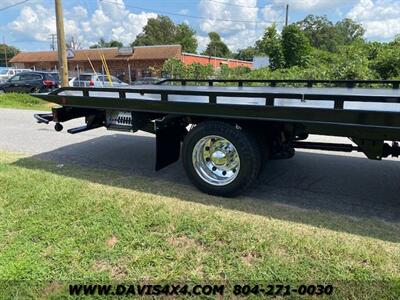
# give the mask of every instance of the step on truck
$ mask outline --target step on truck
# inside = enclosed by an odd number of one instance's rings
[[[400,81],[373,81],[283,80],[186,80],[168,79],[153,85],[133,86],[129,88],[99,88],[69,87],[61,88],[47,94],[33,94],[38,98],[57,104],[50,114],[34,114],[39,123],[55,122],[55,131],[63,131],[63,123],[76,118],[84,118],[85,122],[82,127],[68,129],[68,133],[74,134],[102,127],[112,130],[130,132],[145,131],[156,135],[156,171],[178,161],[181,156],[186,174],[196,187],[208,194],[230,197],[240,194],[254,184],[262,168],[268,168],[267,160],[293,158],[296,148],[347,152],[360,151],[373,160],[381,160],[390,156],[399,157],[400,148],[397,142],[400,138]],[[347,137],[352,141],[347,144],[312,142],[307,141],[309,134]]]

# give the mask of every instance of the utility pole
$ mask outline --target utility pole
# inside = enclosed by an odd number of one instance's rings
[[[68,85],[68,67],[66,49],[64,29],[63,15],[62,6],[62,0],[55,0],[56,21],[57,33],[58,56],[59,67],[59,71],[61,86],[66,88]]]
[[[289,20],[289,4],[287,4],[286,7],[286,14],[285,23],[285,27],[288,26]]]
[[[56,48],[55,45],[57,34],[50,34],[49,36],[51,41],[50,48],[51,49],[53,50],[51,51],[55,51]]]
[[[4,35],[3,38],[3,42],[4,54],[5,64],[6,68],[8,68],[8,64],[7,51],[7,47],[6,45]]]

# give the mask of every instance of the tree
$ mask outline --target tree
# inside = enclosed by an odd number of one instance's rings
[[[360,80],[373,79],[374,75],[369,66],[370,62],[368,59],[368,50],[363,43],[358,43],[356,42],[351,45],[341,47],[337,53],[338,59],[335,64],[333,64],[330,66],[333,72],[332,77],[339,80]]]
[[[210,41],[206,49],[202,54],[204,55],[222,57],[227,58],[231,57],[231,52],[228,47],[222,40],[219,34],[215,32],[210,32],[208,35],[210,39]]]
[[[337,35],[339,40],[342,45],[348,45],[354,42],[354,41],[362,39],[365,33],[365,30],[361,24],[359,24],[348,18],[343,19],[343,20],[336,23],[335,28],[337,32]]]
[[[346,18],[334,24],[325,16],[308,15],[304,20],[296,23],[309,39],[312,46],[319,49],[333,52],[337,51],[338,47],[344,45],[349,45],[355,41],[362,39],[362,38],[366,30],[359,24],[348,18]]]
[[[123,47],[123,44],[120,42],[115,40],[111,40],[108,42],[106,42],[102,37],[97,43],[89,47],[92,49],[97,48],[108,48],[115,47],[119,48]]]
[[[67,48],[75,50],[82,49],[82,43],[77,40],[73,37],[71,37],[68,41],[67,39],[66,46]]]
[[[285,59],[285,67],[299,66],[303,66],[307,63],[307,59],[311,52],[310,42],[306,36],[296,24],[292,24],[285,27],[282,31],[282,47],[283,55]]]
[[[0,66],[4,66],[6,65],[5,52],[6,50],[7,62],[13,57],[21,51],[17,48],[16,47],[5,44],[0,44]],[[5,51],[4,50],[5,48]]]
[[[166,45],[173,44],[175,39],[175,32],[176,28],[173,22],[169,17],[165,16],[159,16],[156,18],[150,18],[146,24],[143,29],[143,33],[139,34],[136,39],[132,44],[132,46],[141,46],[162,45]]]
[[[196,62],[186,66],[186,71],[185,78],[202,79],[207,79],[211,77],[214,73],[214,69],[212,65],[211,64],[205,65]]]
[[[381,48],[377,55],[377,57],[373,60],[371,64],[371,68],[376,71],[380,78],[385,79],[394,79],[400,76],[400,47],[395,45],[386,45]]]
[[[169,17],[165,16],[159,16],[156,18],[150,18],[147,23],[143,29],[143,33],[139,34],[131,45],[132,46],[142,46],[163,45],[180,44],[183,51],[188,52],[195,53],[198,45],[197,40],[195,36],[196,32],[194,30],[184,23],[176,25]]]
[[[308,15],[305,19],[296,23],[299,27],[304,33],[310,41],[311,45],[316,48],[333,52],[337,50],[337,46],[342,43],[339,42],[339,37],[337,29],[334,25],[326,16],[322,16]]]
[[[176,28],[176,32],[175,43],[181,45],[184,52],[195,53],[196,53],[198,45],[198,42],[195,36],[196,32],[186,24],[182,23],[183,24],[178,24]]]
[[[180,60],[176,58],[173,58],[166,60],[164,64],[163,65],[163,75],[165,75],[170,78],[185,78],[185,67],[184,63]]]
[[[258,55],[259,54],[256,48],[251,46],[243,49],[239,49],[238,52],[233,55],[234,58],[240,60],[248,61],[252,61],[254,57]]]
[[[278,35],[276,24],[274,24],[268,27],[267,27],[261,40],[256,42],[256,50],[260,53],[269,56],[270,64],[270,68],[273,70],[280,68],[284,66],[284,59],[282,49],[281,37]]]

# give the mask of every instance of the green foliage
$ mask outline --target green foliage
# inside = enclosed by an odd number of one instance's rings
[[[346,47],[339,53],[340,60],[338,63],[332,66],[333,76],[334,79],[353,80],[363,80],[370,79],[374,77],[373,72],[369,68],[369,61],[364,52],[359,50],[355,47]]]
[[[248,61],[252,61],[254,57],[258,55],[259,53],[259,52],[256,48],[251,46],[252,47],[250,47],[243,49],[239,49],[238,52],[233,55],[234,58],[240,60]]]
[[[170,59],[169,59],[164,63],[163,68],[163,74],[171,78],[185,78],[186,73],[185,70],[185,66],[181,60],[174,58]]]
[[[143,29],[143,33],[139,34],[136,39],[130,46],[141,46],[164,45],[179,44],[182,46],[182,50],[186,52],[196,53],[196,50],[198,46],[197,40],[195,36],[195,31],[185,24],[184,23],[176,25],[174,23],[169,17],[165,16],[159,16],[156,18],[150,18],[147,24]]]
[[[228,66],[224,65],[222,65],[220,69],[218,74],[218,78],[223,79],[233,79],[242,78],[248,75],[251,71],[250,69],[246,67],[242,67],[230,68]]]
[[[176,28],[176,33],[175,42],[181,45],[182,45],[182,47],[183,51],[191,53],[196,53],[198,45],[198,44],[196,37],[195,38],[196,32],[186,24],[182,23],[183,24],[178,24]]]
[[[258,41],[256,43],[255,47],[258,52],[264,54],[268,56],[270,60],[270,68],[274,70],[280,68],[284,66],[284,59],[282,47],[282,42],[280,37],[277,31],[277,28],[275,24],[271,26],[267,27],[262,38]]]
[[[355,41],[362,39],[365,33],[365,29],[363,28],[361,24],[359,24],[348,18],[346,18],[341,21],[337,22],[335,26],[336,32],[338,39],[342,45],[348,45],[354,42]]]
[[[337,44],[337,37],[336,30],[332,22],[328,20],[326,16],[320,16],[308,15],[305,19],[297,23],[297,24],[307,37],[310,41],[311,45],[316,48],[329,51],[335,51]]]
[[[5,108],[31,109],[37,110],[46,111],[50,110],[52,106],[50,103],[43,101],[28,94],[20,93],[0,93],[0,107]]]
[[[334,24],[325,17],[314,16],[310,15],[299,23],[290,25],[283,29],[282,34],[278,32],[276,24],[266,28],[262,37],[254,46],[239,50],[234,56],[236,59],[250,60],[256,55],[267,55],[270,59],[270,67],[259,70],[250,70],[246,68],[239,68],[231,69],[223,65],[218,72],[214,72],[211,67],[207,68],[200,65],[186,66],[178,60],[168,60],[164,66],[164,73],[177,78],[204,78],[239,79],[328,79],[332,80],[339,79],[400,79],[400,35],[389,43],[373,42],[367,42],[363,40],[364,28],[350,19],[344,19]],[[227,56],[228,49],[217,33],[210,33],[211,42],[206,51],[207,55]],[[218,53],[211,52],[215,44],[217,47]],[[220,42],[225,46],[219,48]]]
[[[202,194],[184,184],[168,179],[146,177],[108,169],[90,169],[67,162],[63,165],[26,156],[0,152],[0,238],[1,250],[0,261],[1,299],[78,299],[68,295],[68,284],[85,282],[107,284],[125,282],[184,282],[201,283],[208,279],[218,282],[281,282],[324,282],[336,284],[333,299],[358,299],[355,295],[369,295],[365,299],[398,299],[400,271],[400,230],[397,222],[373,217],[356,218],[328,210],[302,209],[250,197],[227,200]],[[102,295],[92,299],[115,299]]]
[[[123,47],[123,43],[119,41],[113,40],[108,41],[110,42],[105,41],[102,37],[97,43],[89,47],[92,49],[97,48],[112,48],[114,47],[119,48]]]
[[[170,44],[174,44],[175,40],[175,34],[176,26],[170,18],[166,16],[159,16],[156,18],[150,18],[147,23],[143,29],[143,33],[139,34],[136,39],[132,44],[132,46],[144,46]]]
[[[357,40],[361,39],[365,32],[364,28],[359,24],[347,18],[334,24],[325,16],[308,15],[304,20],[296,23],[309,39],[313,47],[323,50],[333,52],[337,50],[339,46],[348,45]]]
[[[16,47],[5,44],[0,44],[0,66],[4,66],[6,65],[5,58],[4,49],[6,50],[7,58],[7,62],[13,57],[21,51],[17,48]]]
[[[191,64],[186,66],[186,70],[187,78],[202,79],[206,79],[210,77],[214,74],[214,68],[209,64],[205,66],[199,63],[193,63]]]
[[[228,58],[232,56],[231,52],[228,47],[222,40],[219,34],[215,32],[210,32],[209,34],[210,42],[207,46],[206,50],[202,53],[204,55],[220,57]]]
[[[176,58],[173,58],[166,61],[163,66],[163,74],[170,78],[176,78],[199,79],[205,79],[209,78],[214,75],[214,70],[211,64],[205,66],[198,63],[194,63],[189,65],[186,65]]]
[[[301,29],[295,24],[292,24],[285,27],[282,31],[282,49],[286,67],[298,66],[302,66],[306,65],[308,56],[310,55],[311,50],[310,43],[308,39]]]
[[[400,46],[392,45],[388,45],[379,49],[375,59],[371,63],[371,68],[376,71],[379,76],[384,79],[392,79],[396,78],[400,76]]]

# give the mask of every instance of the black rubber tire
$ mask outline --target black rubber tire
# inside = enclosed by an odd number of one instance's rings
[[[182,153],[183,164],[188,177],[197,188],[203,192],[212,195],[227,197],[233,197],[242,193],[253,184],[259,174],[262,160],[259,145],[253,135],[244,129],[228,123],[220,121],[205,121],[197,126],[187,134],[183,142]],[[227,139],[234,145],[238,153],[241,163],[239,174],[234,181],[224,186],[214,186],[204,181],[197,173],[193,165],[192,156],[193,150],[197,142],[207,135],[217,135]]]

